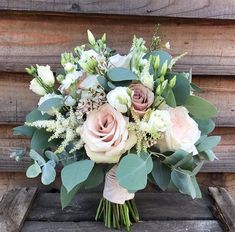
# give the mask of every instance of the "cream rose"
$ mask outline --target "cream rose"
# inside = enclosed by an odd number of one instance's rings
[[[151,106],[154,100],[154,95],[152,91],[143,85],[141,84],[132,84],[131,86],[130,84],[130,89],[133,90],[134,94],[132,96],[132,103],[133,109],[139,116],[143,116],[148,108]]]
[[[105,104],[98,109],[93,111],[89,113],[85,122],[81,130],[81,137],[85,144],[85,148],[87,153],[91,160],[95,161],[97,163],[117,163],[121,156],[125,152],[135,145],[136,141],[136,137],[134,133],[128,133],[127,127],[127,123],[122,114],[117,111],[111,106],[109,104]]]
[[[163,138],[158,142],[158,146],[161,152],[170,151],[175,151],[179,149],[186,150],[184,151],[191,153],[191,151],[194,155],[198,153],[196,148],[194,144],[195,144],[200,137],[201,133],[196,122],[188,115],[188,111],[185,107],[179,106],[179,107],[167,109],[170,115],[171,124],[165,132],[164,134],[164,138]]]
[[[30,90],[39,95],[44,95],[46,94],[46,90],[42,87],[36,78],[35,78],[31,80],[29,88]]]
[[[122,56],[118,54],[115,55],[110,57],[109,60],[109,65],[112,67],[118,67],[129,68],[130,64],[131,56],[131,54],[126,55]]]

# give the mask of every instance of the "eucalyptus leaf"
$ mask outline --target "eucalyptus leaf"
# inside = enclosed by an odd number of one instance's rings
[[[69,192],[74,188],[74,187],[83,182],[87,179],[94,166],[94,162],[91,160],[82,160],[70,164],[64,167],[61,172],[61,176],[62,182],[68,193]]]
[[[154,180],[159,187],[164,191],[166,190],[170,182],[171,178],[171,169],[163,163],[158,159],[159,160],[154,160],[153,165],[152,175],[154,179]]]
[[[104,172],[102,167],[98,165],[95,165],[84,184],[85,189],[89,189],[94,188],[98,186],[103,182],[104,178]]]
[[[205,150],[199,154],[202,155],[206,160],[213,161],[217,159],[218,159],[212,150]]]
[[[152,171],[153,167],[153,162],[150,154],[146,152],[142,151],[140,154],[140,157],[145,161],[147,173],[148,174]]]
[[[190,84],[193,91],[199,93],[205,92],[200,88],[200,87],[195,84],[196,83],[191,82]]]
[[[62,208],[63,209],[69,205],[69,204],[76,194],[80,187],[80,185],[75,186],[70,192],[67,192],[66,188],[62,185],[61,184],[60,197]]]
[[[33,164],[30,166],[28,168],[26,172],[26,176],[29,178],[34,178],[38,176],[41,172],[41,168],[35,160],[34,164]]]
[[[63,105],[63,98],[57,97],[53,97],[49,99],[44,101],[38,108],[38,110],[42,111],[43,112],[47,112],[54,108],[55,109],[60,109]]]
[[[213,120],[209,119],[201,120],[203,119],[193,119],[197,122],[199,129],[200,130],[202,135],[206,135],[210,133],[214,130],[215,126],[215,124]]]
[[[48,185],[52,183],[53,182],[54,182],[56,175],[55,166],[55,162],[52,160],[49,161],[43,165],[42,170],[41,181],[44,185]]]
[[[38,153],[34,150],[32,149],[31,148],[29,155],[31,158],[32,159],[35,161],[38,161],[36,162],[40,165],[38,166],[43,166],[46,162],[44,158]]]
[[[110,88],[107,83],[108,82],[106,78],[102,76],[98,76],[97,79],[99,83],[106,91],[110,91]]]
[[[200,97],[196,96],[189,96],[186,101],[185,104],[185,106],[191,114],[195,117],[199,119],[207,119],[216,116],[218,112],[216,108],[210,103],[204,99]]]
[[[140,190],[145,188],[147,183],[147,171],[145,161],[141,158],[135,154],[129,154],[122,158],[117,168],[116,173],[116,175],[117,179],[120,185],[128,190],[128,191],[133,192]]]
[[[33,127],[23,125],[21,126],[20,126],[13,128],[13,134],[16,135],[23,135],[31,138],[33,135],[35,131],[35,128]]]
[[[119,67],[118,68],[114,68],[110,69],[107,73],[108,76],[111,81],[116,82],[132,80],[137,80],[137,76],[130,70],[125,68]]]
[[[221,139],[221,137],[219,136],[211,136],[209,137],[208,137],[201,142],[197,147],[197,150],[200,152],[207,150],[209,150],[213,148],[218,145]]]
[[[46,120],[50,118],[51,116],[45,113],[43,115],[42,112],[37,109],[33,109],[30,113],[27,114],[26,118],[26,122],[32,122],[40,120]]]
[[[176,107],[176,101],[173,90],[169,88],[167,91],[166,98],[165,96],[165,100],[168,106],[169,105],[170,107],[174,107],[172,108]]]
[[[200,188],[198,184],[195,176],[191,176],[191,180],[194,186],[196,194],[196,198],[202,198],[202,194]]]
[[[50,160],[52,160],[56,162],[57,164],[59,162],[59,158],[54,152],[47,150],[45,153],[46,157]]]

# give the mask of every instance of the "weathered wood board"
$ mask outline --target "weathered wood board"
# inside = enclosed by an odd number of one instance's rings
[[[209,1],[205,0],[195,0],[191,1],[185,0],[170,1],[160,0],[156,1],[152,0],[121,0],[117,1],[101,0],[89,0],[85,1],[81,0],[41,0],[28,1],[24,0],[2,0],[0,3],[0,10],[12,10],[32,11],[48,13],[86,13],[107,14],[128,15],[151,16],[179,17],[194,18],[205,18],[228,19],[235,19],[235,4],[233,0],[226,0],[222,1],[218,0]]]

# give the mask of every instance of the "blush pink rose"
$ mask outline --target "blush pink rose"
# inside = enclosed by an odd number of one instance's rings
[[[132,84],[131,86],[130,84],[130,89],[133,90],[134,93],[132,97],[132,106],[134,111],[141,117],[145,114],[146,110],[151,106],[154,100],[154,95],[152,91],[148,88],[141,84]]]
[[[160,139],[158,142],[158,146],[161,152],[170,151],[175,151],[179,149],[185,150],[186,152],[196,154],[198,153],[195,144],[201,136],[201,132],[198,128],[198,124],[188,115],[188,111],[185,107],[179,106],[180,107],[166,109],[170,115],[170,121],[171,121],[170,125],[164,134],[164,138]]]
[[[127,127],[127,123],[125,119],[122,114],[117,111],[109,104],[105,104],[98,109],[93,111],[89,113],[85,122],[81,130],[81,137],[85,144],[85,148],[87,153],[91,160],[95,161],[97,163],[117,163],[121,156],[125,152],[135,145],[136,141],[136,137],[134,133],[128,133]]]

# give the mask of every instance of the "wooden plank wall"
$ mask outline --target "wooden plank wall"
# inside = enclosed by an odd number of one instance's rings
[[[0,173],[0,186],[8,186],[34,184],[39,182],[32,181],[26,182],[23,172],[28,163],[27,158],[20,164],[9,158],[10,153],[17,148],[23,148],[30,144],[26,138],[17,138],[12,135],[12,127],[22,123],[26,115],[37,102],[38,98],[27,89],[31,78],[24,73],[24,68],[32,64],[49,64],[55,69],[59,67],[60,53],[71,50],[77,45],[86,42],[86,30],[90,29],[97,37],[106,32],[110,47],[116,48],[118,52],[123,54],[129,50],[131,40],[134,34],[138,36],[143,36],[148,42],[151,38],[155,24],[160,23],[163,40],[171,42],[173,56],[187,51],[187,56],[178,63],[175,70],[187,71],[192,67],[195,82],[207,92],[200,95],[215,103],[221,112],[215,120],[217,128],[214,134],[222,135],[222,142],[216,150],[219,160],[213,163],[206,163],[200,175],[200,181],[204,186],[213,184],[228,187],[235,196],[235,67],[235,2],[231,0],[219,1],[195,0],[191,1],[185,0],[170,1],[162,0],[157,1],[141,0],[89,0],[85,1],[79,0],[36,0],[32,1],[20,0],[0,0]]]

